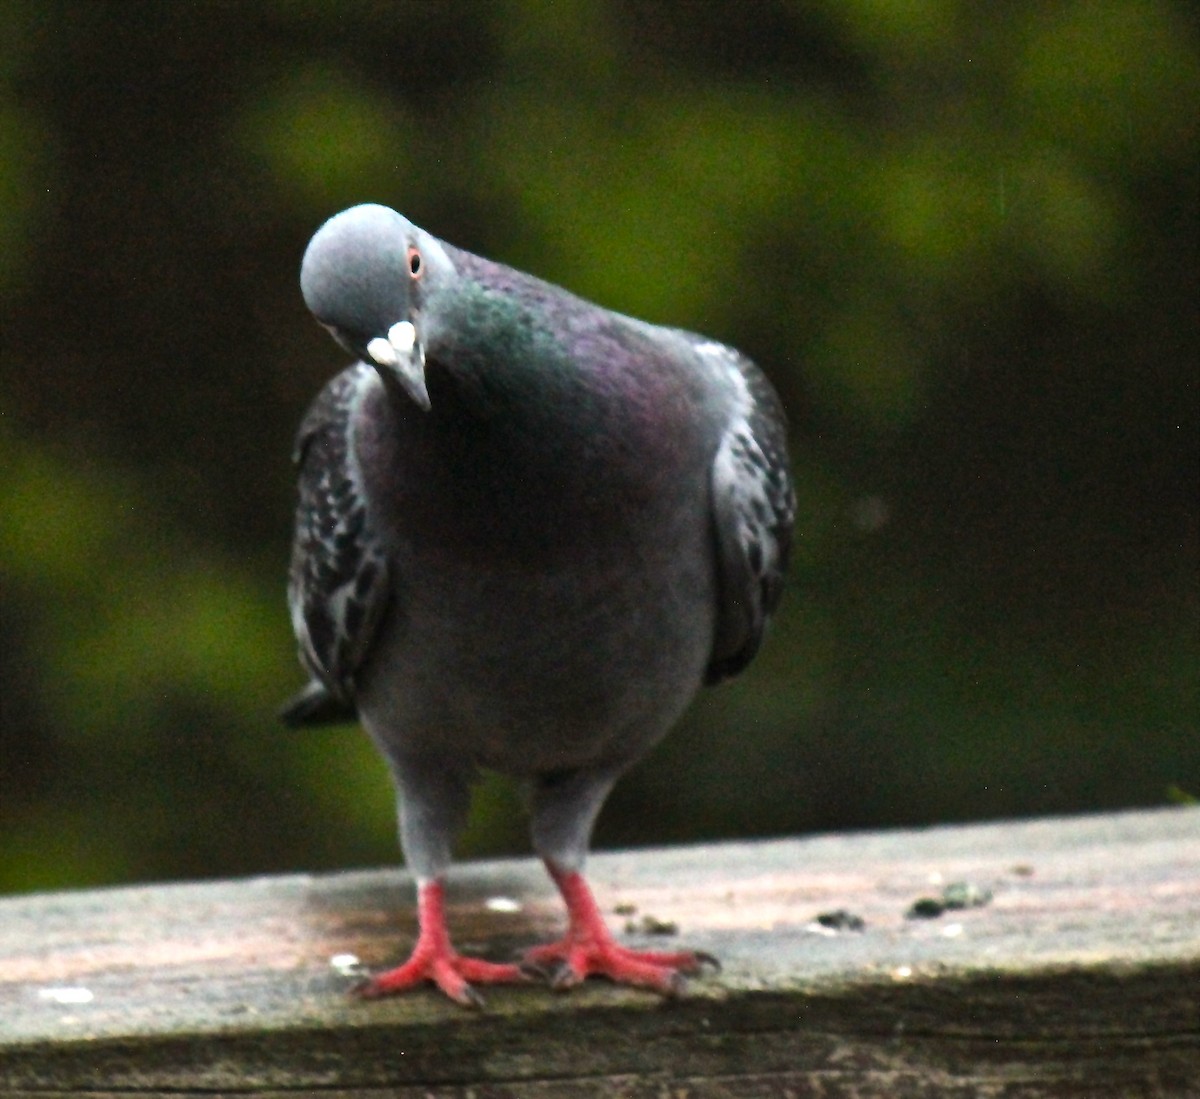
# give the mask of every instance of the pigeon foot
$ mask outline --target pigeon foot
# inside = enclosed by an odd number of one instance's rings
[[[545,976],[554,990],[563,991],[574,987],[590,976],[603,976],[616,983],[651,989],[669,997],[681,996],[687,985],[685,974],[699,971],[705,963],[713,961],[709,956],[691,952],[663,952],[641,951],[621,946],[606,934],[605,939],[585,941],[568,934],[560,941],[531,949],[524,957],[522,965],[527,972]]]
[[[548,978],[553,989],[566,990],[580,983],[589,976],[603,976],[616,983],[648,988],[670,997],[679,996],[686,987],[685,974],[698,972],[706,965],[719,969],[716,959],[704,953],[687,951],[665,952],[635,950],[618,944],[608,930],[590,889],[580,872],[563,872],[552,866],[547,866],[567,905],[569,922],[568,931],[561,940],[533,948],[524,955],[522,965],[526,971]]]
[[[422,956],[415,950],[413,956],[404,964],[365,981],[353,990],[354,995],[363,999],[375,999],[390,996],[419,986],[428,981],[432,982],[451,999],[465,1007],[482,1008],[485,1000],[475,988],[474,984],[525,983],[529,978],[518,965],[494,963],[450,952],[445,954]]]
[[[465,1007],[481,1008],[485,1002],[473,984],[526,983],[529,978],[519,965],[495,963],[459,954],[453,949],[445,923],[442,883],[436,881],[424,883],[419,887],[418,906],[420,929],[418,940],[408,961],[397,967],[371,978],[354,988],[353,994],[362,999],[375,999],[393,995],[432,982],[451,999]]]

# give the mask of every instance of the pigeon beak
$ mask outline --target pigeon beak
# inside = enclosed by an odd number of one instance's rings
[[[392,325],[385,337],[374,337],[366,346],[367,356],[374,365],[382,369],[400,385],[408,396],[424,411],[429,411],[431,407],[425,376],[425,354],[414,324],[406,320]]]

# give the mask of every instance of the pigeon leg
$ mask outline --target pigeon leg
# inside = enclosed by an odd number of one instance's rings
[[[534,948],[526,953],[523,964],[531,970],[549,972],[552,987],[561,990],[573,987],[591,975],[605,976],[614,982],[648,988],[669,996],[680,995],[686,984],[684,974],[698,971],[706,964],[716,966],[716,959],[702,953],[637,951],[617,944],[607,927],[595,899],[581,872],[564,870],[547,861],[546,865],[567,906],[569,925],[565,936],[559,941]]]
[[[678,995],[685,986],[684,974],[717,962],[709,955],[687,952],[668,953],[631,950],[618,944],[610,933],[582,872],[593,823],[620,770],[616,768],[577,771],[539,777],[532,789],[533,831],[534,845],[565,901],[569,926],[562,940],[528,950],[522,962],[528,970],[549,975],[554,989],[569,989],[591,975],[604,975],[615,982],[649,988],[667,995]]]
[[[446,924],[443,881],[451,859],[451,845],[469,805],[469,774],[448,759],[415,757],[394,751],[389,756],[398,791],[398,811],[401,841],[407,865],[417,880],[419,934],[410,959],[400,966],[372,978],[356,990],[359,997],[374,998],[391,995],[431,981],[459,1005],[478,1007],[484,1002],[472,984],[514,983],[528,980],[517,965],[494,963],[460,955],[454,950]],[[383,736],[379,740],[386,748],[390,742]]]
[[[384,997],[419,986],[427,981],[433,982],[450,998],[463,1006],[482,1007],[483,1000],[472,984],[518,983],[528,979],[519,966],[512,964],[499,964],[461,955],[454,950],[445,922],[444,887],[440,880],[421,882],[418,893],[419,936],[410,958],[403,964],[370,979],[355,989],[355,995],[368,999]]]

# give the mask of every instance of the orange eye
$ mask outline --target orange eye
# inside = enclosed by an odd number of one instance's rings
[[[416,280],[421,277],[423,269],[423,264],[420,252],[415,246],[409,246],[407,255],[409,268],[411,277]]]

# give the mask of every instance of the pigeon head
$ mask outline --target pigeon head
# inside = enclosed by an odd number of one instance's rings
[[[386,381],[394,382],[422,409],[429,410],[430,400],[426,386],[423,306],[454,273],[453,265],[440,242],[388,207],[366,203],[346,210],[329,219],[314,235],[307,248],[301,265],[301,287],[308,309],[344,348],[375,367]]]

